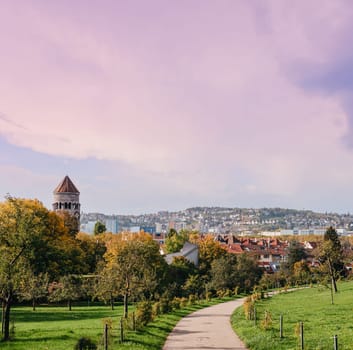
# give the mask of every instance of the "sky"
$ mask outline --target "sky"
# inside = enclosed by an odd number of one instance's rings
[[[54,187],[68,174],[80,191],[81,207],[84,212],[99,212],[107,214],[135,214],[155,212],[159,210],[180,210],[195,206],[257,207],[279,207],[344,213],[353,211],[353,47],[351,43],[353,28],[353,3],[349,0],[268,1],[256,0],[74,0],[0,0],[0,196],[10,195],[27,198],[38,198],[50,209]]]

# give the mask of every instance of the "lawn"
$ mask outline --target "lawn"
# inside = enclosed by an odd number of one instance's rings
[[[243,307],[236,310],[232,317],[232,324],[237,333],[251,350],[295,350],[299,349],[298,323],[303,321],[305,350],[325,350],[333,349],[333,336],[337,334],[339,350],[353,350],[353,282],[340,282],[339,291],[334,297],[334,305],[331,304],[330,290],[322,287],[314,287],[281,294],[256,302],[257,322],[245,320]],[[268,330],[264,330],[262,324],[266,310],[271,314],[272,324]],[[281,313],[283,317],[283,338],[279,339],[279,320]]]
[[[108,306],[74,306],[72,312],[68,311],[66,307],[37,307],[37,311],[32,311],[31,307],[14,307],[12,311],[12,318],[14,322],[12,326],[14,329],[13,339],[9,342],[0,342],[0,349],[17,350],[66,350],[73,349],[78,339],[82,337],[89,337],[98,345],[98,349],[103,349],[103,319],[111,319],[113,323],[112,335],[109,349],[143,349],[154,350],[161,349],[168,335],[174,327],[177,322],[184,316],[198,309],[221,302],[219,298],[208,302],[204,302],[187,307],[159,317],[154,321],[149,324],[141,331],[127,331],[125,334],[125,339],[124,343],[120,343],[120,330],[119,326],[122,313],[122,307],[118,305],[113,312]]]
[[[103,327],[102,318],[110,318],[117,323],[118,319],[122,312],[122,308],[120,307],[113,311],[107,306],[73,307],[73,311],[68,311],[67,307],[42,307],[38,306],[36,311],[32,311],[31,307],[15,307],[12,311],[11,317],[14,322],[14,332],[13,339],[9,342],[0,344],[0,349],[32,350],[36,349],[41,350],[49,349],[51,350],[72,349],[79,338],[86,336],[97,342],[101,340]]]

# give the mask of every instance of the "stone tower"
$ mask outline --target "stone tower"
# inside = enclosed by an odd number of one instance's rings
[[[55,189],[53,193],[54,197],[53,210],[57,212],[65,211],[78,219],[78,224],[80,221],[80,208],[79,195],[80,193],[69,177],[65,175],[65,177]]]

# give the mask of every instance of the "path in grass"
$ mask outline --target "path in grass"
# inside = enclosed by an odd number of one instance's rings
[[[243,304],[244,298],[231,301],[205,308],[195,312],[183,318],[175,327],[168,337],[162,350],[184,349],[214,349],[221,350],[225,349],[242,350],[247,350],[244,345],[233,331],[230,322],[230,316],[235,309]]]

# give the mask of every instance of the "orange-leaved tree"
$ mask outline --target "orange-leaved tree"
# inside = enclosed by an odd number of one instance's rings
[[[110,239],[106,242],[107,250],[105,254],[106,265],[102,274],[109,274],[115,283],[114,289],[124,298],[124,317],[128,318],[128,304],[130,296],[137,299],[151,299],[159,286],[160,281],[164,278],[164,274],[166,270],[166,263],[160,253],[159,244],[152,239],[151,235],[143,232],[135,233],[126,232],[115,235],[110,235]]]

